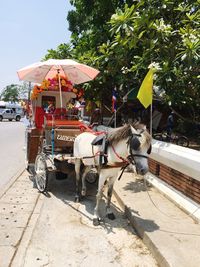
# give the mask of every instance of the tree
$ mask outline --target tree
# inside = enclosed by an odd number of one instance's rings
[[[121,55],[126,53],[128,60],[124,68],[127,74],[131,73],[140,81],[145,74],[148,64],[154,61],[160,64],[161,69],[156,82],[158,92],[164,89],[165,93],[164,101],[184,112],[188,119],[195,121],[200,121],[200,104],[199,77],[198,78],[199,71],[200,47],[199,21],[200,17],[198,6],[198,1],[172,1],[164,0],[156,1],[152,0],[147,2],[141,1],[129,7],[126,5],[123,11],[119,9],[112,17],[110,21],[111,31],[115,38],[111,46],[105,48],[109,50],[110,54],[114,52],[117,60]]]
[[[47,54],[45,55],[44,60],[47,60],[52,58],[57,59],[71,58],[72,57],[71,54],[71,45],[69,44],[67,44],[63,43],[65,44],[60,44],[57,48],[56,50],[52,49],[49,49]]]
[[[28,83],[24,82],[23,85],[13,84],[6,86],[2,93],[1,92],[0,99],[4,101],[17,102],[22,99],[27,99],[28,93]]]
[[[112,0],[70,0],[75,9],[68,13],[69,28],[72,32],[70,44],[66,45],[70,48],[70,55],[77,60],[98,68],[101,72],[95,81],[84,85],[88,97],[103,98],[111,99],[111,95],[112,89],[116,86],[118,90],[118,95],[123,96],[130,89],[134,88],[138,89],[147,71],[147,68],[150,63],[155,62],[159,64],[161,69],[157,74],[155,85],[156,92],[164,91],[163,102],[171,104],[173,108],[179,109],[183,114],[185,111],[185,117],[193,121],[200,121],[199,61],[200,56],[199,25],[200,17],[199,4],[199,0],[179,0],[175,1],[165,0],[134,1]],[[62,57],[64,55],[58,51],[57,55]],[[64,45],[61,50],[65,49]]]

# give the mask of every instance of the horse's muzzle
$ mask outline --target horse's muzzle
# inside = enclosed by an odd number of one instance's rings
[[[145,166],[140,164],[136,164],[136,170],[137,174],[141,175],[145,175],[149,170],[148,166]]]

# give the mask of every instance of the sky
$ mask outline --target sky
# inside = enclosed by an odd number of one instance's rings
[[[16,71],[26,66],[39,61],[46,55],[48,49],[56,49],[59,44],[64,43],[68,43],[70,39],[70,33],[68,29],[67,15],[68,11],[72,9],[68,0],[30,0],[32,1],[24,0],[8,0],[4,1],[1,1],[0,16],[0,32],[1,36],[0,40],[0,93],[7,85],[14,84],[20,84]]]

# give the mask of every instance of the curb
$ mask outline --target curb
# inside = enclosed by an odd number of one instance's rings
[[[122,199],[113,188],[113,193],[117,200],[119,204],[123,210],[127,218],[132,226],[136,231],[139,236],[142,240],[143,242],[151,252],[157,262],[159,266],[166,267],[171,267],[171,266],[167,261],[166,259],[159,250],[159,249],[152,241],[149,237],[148,235],[143,228],[137,221],[131,211],[129,207],[125,205],[125,204]]]
[[[5,194],[14,183],[24,172],[25,171],[25,167],[24,167],[20,169],[17,173],[12,176],[8,183],[5,184],[1,190],[0,188],[0,198]]]
[[[31,239],[35,230],[36,225],[40,215],[40,213],[42,209],[44,201],[44,195],[40,193],[35,204],[35,206],[30,216],[26,227],[24,231],[19,244],[16,250],[15,254],[10,263],[10,267],[16,267],[14,266],[22,267],[24,266],[24,262],[26,253],[31,241]]]
[[[14,267],[16,266],[20,267],[24,266],[24,261],[27,249],[31,240],[32,235],[37,224],[37,221],[40,215],[40,211],[41,211],[43,205],[44,195],[36,192],[33,196],[32,200],[31,201],[33,202],[26,202],[28,203],[32,203],[32,207],[23,213],[28,216],[26,216],[26,220],[23,225],[23,226],[17,228],[20,229],[14,246],[12,242],[7,245],[6,243],[2,245],[2,248],[6,248],[6,250],[10,248],[11,248],[11,252],[5,261],[6,262],[0,263],[1,266]],[[16,183],[21,180],[21,176],[22,177],[22,181],[21,181],[23,184],[23,179],[27,180],[23,178],[23,175],[26,179],[26,172],[25,168],[21,169],[11,177],[9,182],[0,190],[0,200],[3,200],[7,193],[14,188]],[[6,229],[8,229],[3,231],[8,231],[10,230],[12,226],[8,225]],[[3,249],[2,249],[0,255],[3,257],[4,254],[2,253]],[[32,190],[32,186],[29,188]],[[15,230],[14,225],[13,227]]]

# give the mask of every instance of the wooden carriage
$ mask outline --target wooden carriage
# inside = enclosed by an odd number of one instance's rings
[[[62,103],[60,92],[55,90],[47,90],[39,93],[36,99],[32,100],[31,106],[30,123],[26,130],[26,140],[27,145],[26,152],[26,169],[34,174],[36,184],[40,192],[44,192],[47,188],[48,182],[48,173],[51,171],[67,174],[74,168],[71,162],[73,159],[73,144],[76,136],[85,131],[91,131],[87,124],[80,120],[78,110],[74,107],[68,108],[70,101],[76,98],[76,94],[72,92],[62,92]],[[48,105],[54,106],[54,110],[49,110]]]

